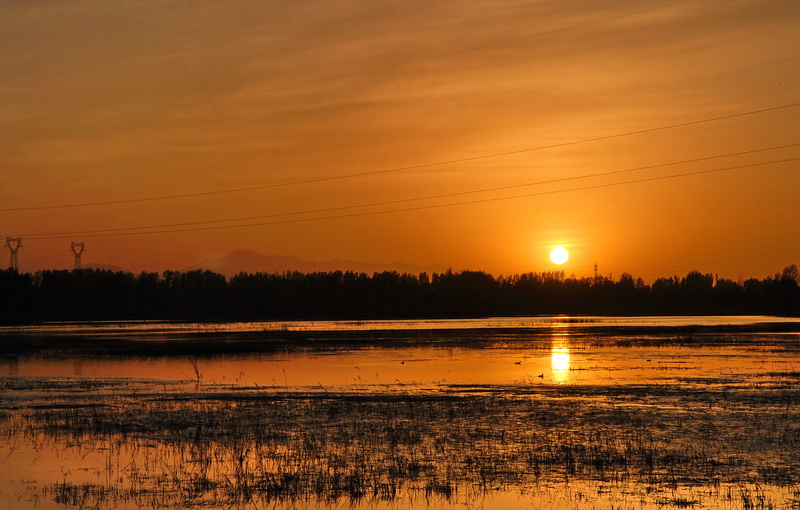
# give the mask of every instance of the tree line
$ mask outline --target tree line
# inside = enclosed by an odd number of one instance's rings
[[[736,282],[693,270],[684,277],[675,276],[656,279],[651,285],[626,273],[615,279],[608,277],[584,278],[568,277],[562,272],[528,273],[498,278],[480,271],[408,274],[389,271],[371,274],[337,271],[329,272],[241,273],[231,278],[206,270],[137,274],[94,269],[40,271],[33,273],[19,273],[12,269],[0,271],[0,323],[17,323],[52,321],[133,320],[141,319],[196,320],[350,319],[508,316],[543,314],[606,314],[629,315],[652,314],[757,314],[800,315],[800,276],[794,263],[773,276]]]

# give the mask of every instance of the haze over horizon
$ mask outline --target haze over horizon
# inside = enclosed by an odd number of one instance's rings
[[[495,277],[508,277],[525,273],[491,273],[478,268],[456,269],[450,266],[435,264],[423,266],[402,261],[380,262],[370,262],[358,260],[331,259],[327,260],[310,260],[290,255],[264,254],[250,250],[241,250],[237,249],[220,257],[211,258],[184,265],[143,271],[159,273],[170,271],[186,272],[197,270],[207,270],[223,275],[228,278],[244,273],[251,274],[259,273],[278,274],[295,271],[303,273],[333,272],[337,271],[359,273],[363,273],[369,276],[386,271],[417,275],[424,273],[431,275],[435,273],[443,274],[449,271],[484,271]],[[136,274],[138,270],[112,264],[106,264],[84,259],[82,265],[83,269],[92,269],[128,272]],[[697,270],[693,269],[681,274],[663,274],[644,276],[637,274],[630,275],[635,279],[640,278],[648,285],[660,278],[684,277],[689,273]],[[563,266],[555,266],[538,271],[528,271],[535,273],[562,272],[566,278],[591,278],[591,275],[579,275],[574,272],[566,271]],[[748,277],[759,280],[767,278],[779,277],[792,263],[761,275]],[[74,258],[56,267],[43,268],[40,270],[72,270]],[[617,281],[626,271],[618,273],[608,273],[598,269],[599,276]],[[742,281],[748,278],[742,275],[732,276],[713,272],[708,272],[716,277]]]
[[[71,242],[86,242],[85,263],[112,264],[135,272],[185,268],[239,249],[316,261],[340,260],[486,271],[495,275],[560,270],[580,276],[625,272],[648,279],[699,270],[730,278],[763,278],[800,261],[800,85],[800,4],[794,0],[691,0],[672,2],[508,1],[244,2],[125,0],[34,3],[10,0],[0,6],[0,238],[21,236],[20,271],[72,267]],[[558,267],[547,258],[553,246],[566,246],[571,258]],[[0,265],[7,266],[9,249],[1,249]]]

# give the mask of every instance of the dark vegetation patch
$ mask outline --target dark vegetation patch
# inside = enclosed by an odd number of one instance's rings
[[[800,316],[800,274],[796,265],[790,265],[774,276],[737,282],[694,271],[683,277],[673,276],[656,279],[651,285],[624,272],[617,280],[608,277],[582,278],[568,277],[562,272],[529,273],[496,277],[481,271],[409,274],[388,271],[371,274],[338,271],[310,273],[288,272],[282,274],[242,273],[231,278],[205,270],[137,274],[92,269],[39,271],[33,274],[0,269],[0,323],[91,320],[230,320],[347,319],[511,316],[545,314],[658,315],[764,314]]]
[[[78,446],[88,452],[106,452],[109,457],[132,455],[137,459],[110,483],[82,485],[58,482],[47,487],[52,500],[74,508],[125,500],[162,507],[227,506],[304,501],[348,502],[397,500],[412,495],[449,500],[455,496],[573,481],[588,481],[618,485],[716,487],[720,484],[793,485],[800,479],[800,389],[775,390],[770,387],[708,388],[650,386],[501,386],[463,385],[410,393],[397,388],[383,392],[292,392],[251,388],[234,391],[211,387],[183,394],[119,394],[125,405],[104,406],[74,399],[64,405],[31,406],[0,422],[2,436],[46,437],[65,448]],[[674,496],[663,501],[666,506],[695,507],[697,498]]]

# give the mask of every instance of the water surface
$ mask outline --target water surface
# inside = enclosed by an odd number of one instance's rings
[[[11,351],[0,361],[0,506],[7,508],[319,508],[668,508],[796,508],[800,503],[800,333],[791,330],[798,320],[761,317],[646,318],[546,317],[467,321],[179,324],[163,323],[59,324],[0,330],[0,341],[53,336],[72,348]],[[120,341],[189,343],[211,338],[234,344],[239,334],[250,345],[274,341],[285,332],[306,334],[265,352],[206,352],[157,355],[151,348],[120,355],[100,348]],[[68,340],[89,339],[95,348],[85,352]],[[337,334],[346,335],[347,342],[329,344]],[[773,332],[770,323],[791,326]]]

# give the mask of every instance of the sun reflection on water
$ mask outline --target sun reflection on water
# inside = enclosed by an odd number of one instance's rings
[[[551,365],[552,377],[555,382],[562,383],[567,382],[569,378],[570,364],[570,352],[568,347],[562,342],[553,344],[551,352]]]

